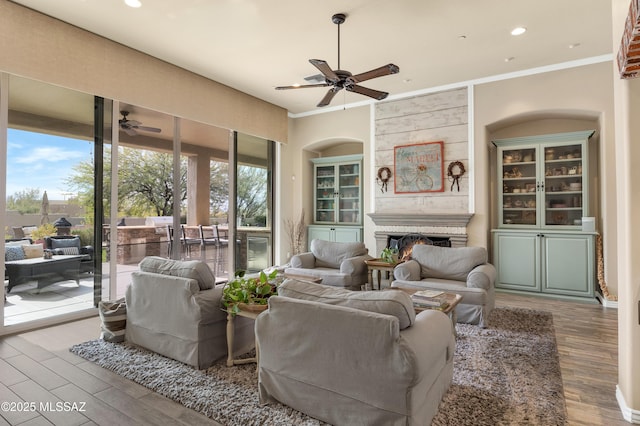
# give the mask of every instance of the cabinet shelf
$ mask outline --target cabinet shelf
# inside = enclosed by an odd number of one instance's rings
[[[324,157],[311,160],[314,166],[314,212],[313,223],[323,225],[360,224],[362,220],[362,201],[361,174],[362,155],[350,155],[335,157]]]
[[[589,197],[588,184],[588,158],[587,141],[593,132],[575,132],[563,134],[498,140],[493,142],[497,149],[498,174],[498,196],[499,228],[579,229],[582,216],[588,216]],[[560,206],[553,209],[552,204]]]

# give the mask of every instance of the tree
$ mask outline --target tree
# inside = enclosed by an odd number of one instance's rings
[[[143,150],[125,147],[121,149],[119,156],[119,184],[118,197],[119,215],[140,217],[149,216],[171,216],[173,212],[173,162],[171,154]],[[250,218],[266,215],[267,185],[267,169],[247,166],[239,166],[237,183],[238,205],[237,213],[239,217]],[[75,164],[72,175],[65,182],[77,192],[79,203],[85,207],[87,214],[87,223],[93,223],[94,205],[94,166],[92,160]],[[210,176],[210,204],[212,213],[217,216],[228,213],[228,204],[229,168],[227,163],[212,161]],[[107,215],[110,210],[109,196],[111,189],[111,180],[110,148],[106,146],[104,169],[104,210]],[[182,203],[187,199],[187,158],[181,158],[180,201]]]
[[[172,156],[167,154],[130,148],[122,148],[118,157],[119,161],[118,172],[119,185],[118,196],[118,207],[119,215],[128,216],[171,216],[173,212],[173,187]],[[86,209],[89,220],[93,217],[94,207],[94,164],[90,160],[76,164],[73,168],[74,172],[65,182],[79,192],[79,201]],[[104,176],[104,210],[107,215],[110,210],[109,196],[111,189],[111,179],[110,148],[106,147],[105,151]],[[186,197],[186,158],[181,163],[181,189],[180,202],[184,201]]]
[[[119,167],[119,210],[130,216],[171,216],[173,212],[173,162],[171,154],[125,148],[120,156]],[[185,201],[187,196],[187,161],[183,157],[181,161],[180,174],[180,202]]]
[[[228,198],[229,194],[228,190],[229,184],[229,168],[227,163],[212,161],[210,164],[210,209],[212,216],[222,216],[228,214]]]
[[[16,192],[16,193],[7,197],[7,204],[6,206],[7,210],[12,210],[17,211],[21,214],[31,214],[40,212],[42,197],[40,194],[40,190],[36,188],[26,188],[25,190]]]
[[[257,216],[266,216],[267,210],[267,170],[262,168],[246,166],[238,166],[237,191],[237,216],[241,218],[254,218]]]

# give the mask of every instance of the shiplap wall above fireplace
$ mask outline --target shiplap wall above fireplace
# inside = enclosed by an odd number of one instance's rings
[[[375,224],[376,250],[380,252],[386,242],[385,235],[392,234],[416,232],[428,235],[448,235],[455,236],[456,245],[466,245],[466,226],[472,215],[469,213],[469,190],[468,98],[467,87],[378,103],[375,108],[375,174],[382,167],[387,167],[394,172],[394,148],[397,146],[442,141],[444,146],[443,153],[444,191],[419,193],[401,194],[395,193],[395,175],[389,180],[387,192],[382,192],[379,184],[375,193],[374,212],[369,214]],[[461,161],[467,171],[459,181],[460,190],[447,178],[447,166],[454,161]]]

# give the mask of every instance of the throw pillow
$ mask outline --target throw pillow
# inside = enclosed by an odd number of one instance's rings
[[[22,245],[18,246],[9,246],[5,247],[5,263],[6,261],[10,261],[23,260],[25,257],[24,252],[22,248]]]
[[[126,320],[126,303],[124,298],[114,301],[100,301],[98,307],[101,320],[101,333],[100,338],[109,342],[123,342],[125,338]]]
[[[44,253],[42,244],[34,244],[32,245],[23,245],[22,248],[24,252],[25,258],[29,259],[30,258],[42,258]]]
[[[56,249],[62,252],[62,254],[67,255],[80,255],[78,247],[62,247],[58,249]]]
[[[181,261],[163,258],[156,256],[150,256],[144,258],[139,265],[141,271],[174,276],[183,278],[187,278],[197,280],[200,290],[205,290],[213,288],[215,284],[215,276],[207,264],[201,261]]]
[[[329,304],[348,307],[361,310],[395,316],[399,321],[399,326],[401,330],[410,326],[415,323],[415,311],[411,300],[408,294],[398,291],[367,291],[363,292],[344,289],[292,279],[286,279],[278,288],[278,295],[293,298]]]

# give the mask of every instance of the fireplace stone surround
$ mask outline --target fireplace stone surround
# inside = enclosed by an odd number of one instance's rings
[[[452,247],[462,247],[466,246],[468,237],[466,228],[473,214],[469,213],[431,213],[417,214],[395,213],[368,213],[376,226],[374,233],[376,241],[376,251],[374,255],[376,258],[388,244],[390,237],[396,238],[408,234],[422,234],[427,237],[432,237],[436,239],[448,238]]]

